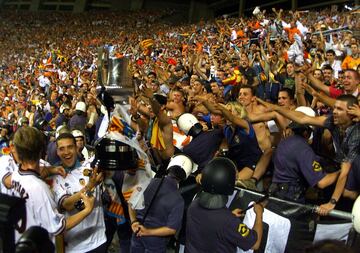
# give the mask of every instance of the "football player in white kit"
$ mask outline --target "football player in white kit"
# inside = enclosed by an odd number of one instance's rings
[[[99,184],[103,178],[102,173],[97,174],[96,170],[90,169],[90,161],[86,160],[81,164],[78,158],[77,152],[76,141],[74,137],[71,133],[64,133],[59,135],[56,141],[58,155],[61,160],[61,164],[65,169],[67,173],[66,177],[54,176],[53,189],[59,210],[64,210],[66,217],[81,210],[82,191],[91,192],[95,199],[95,207],[91,214],[73,229],[65,233],[65,249],[67,253],[90,252],[106,252],[106,242],[105,227],[102,203],[101,202],[101,192]],[[92,174],[90,177],[88,173]]]
[[[6,155],[0,156],[0,192],[8,195],[13,195],[13,191],[11,189],[11,176],[13,172],[18,170],[19,159],[16,152],[13,142],[13,138],[11,136],[9,144],[10,153]],[[39,162],[40,166],[40,174],[42,179],[46,179],[52,175],[60,175],[64,177],[66,176],[66,172],[62,166],[52,166],[46,161],[41,158]]]
[[[71,229],[81,222],[84,218],[90,214],[94,206],[94,197],[89,197],[82,193],[82,196],[85,207],[82,211],[70,216],[66,217],[58,212],[54,196],[49,187],[40,175],[40,156],[45,146],[43,134],[35,128],[29,127],[20,127],[15,134],[13,142],[19,164],[18,169],[13,171],[11,175],[11,190],[13,195],[20,197],[26,200],[26,219],[22,221],[25,225],[22,230],[16,232],[16,241],[26,229],[32,226],[39,226],[45,228],[49,233],[53,241],[54,237],[66,230]]]

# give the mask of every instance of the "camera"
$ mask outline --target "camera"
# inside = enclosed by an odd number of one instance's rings
[[[49,237],[47,230],[38,226],[32,226],[26,230],[26,212],[25,199],[15,197],[0,193],[0,252],[7,252],[26,253],[30,252],[35,253],[51,253],[55,252],[55,248]],[[15,232],[14,230],[15,226],[22,235],[15,245]]]

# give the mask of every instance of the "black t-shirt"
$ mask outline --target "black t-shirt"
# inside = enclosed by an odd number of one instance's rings
[[[244,250],[248,250],[257,242],[257,235],[256,231],[249,229],[245,224],[241,223],[240,219],[233,215],[230,210],[226,208],[216,209],[206,209],[200,206],[198,200],[194,200],[190,206],[187,213],[186,230],[186,240],[185,253],[229,253],[236,252],[236,248],[238,247]]]
[[[249,67],[245,69],[243,67],[239,67],[239,71],[245,76],[248,81],[247,85],[253,85],[254,81],[254,77],[258,76],[257,75],[255,71],[252,67]]]
[[[280,74],[281,75],[276,75],[275,79],[283,85],[283,87],[288,88],[294,91],[295,91],[295,79],[286,75]]]

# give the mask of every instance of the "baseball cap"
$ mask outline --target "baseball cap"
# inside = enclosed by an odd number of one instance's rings
[[[62,104],[60,107],[60,113],[65,113],[63,112],[67,109],[70,109],[69,105],[65,104]]]

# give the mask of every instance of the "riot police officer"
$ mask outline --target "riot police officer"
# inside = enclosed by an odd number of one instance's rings
[[[195,172],[196,167],[193,162],[188,156],[181,154],[177,154],[172,157],[167,168],[168,175],[162,178],[153,178],[144,192],[144,200],[145,208],[141,210],[133,210],[130,205],[129,212],[131,223],[131,227],[134,232],[131,241],[131,246],[130,253],[136,253],[144,252],[151,253],[166,253],[166,248],[169,238],[177,233],[181,227],[184,208],[184,201],[178,189],[179,183],[187,178],[191,173]]]
[[[315,154],[308,142],[312,132],[312,128],[311,127],[294,122],[289,124],[288,128],[292,130],[293,135],[281,141],[278,146],[273,160],[275,169],[274,171],[272,183],[269,189],[270,194],[280,198],[301,203],[305,203],[305,192],[308,186],[321,188],[322,189],[332,184],[336,181],[339,172],[329,173],[327,174],[323,169],[320,162],[321,158]],[[302,108],[300,111],[299,108],[295,109],[309,115],[314,113],[311,108]]]
[[[263,207],[259,204],[254,204],[254,210],[256,214],[255,224],[251,230],[237,217],[239,214],[238,210],[231,212],[226,206],[228,199],[228,195],[232,194],[234,190],[236,171],[236,166],[230,159],[219,157],[210,161],[203,170],[201,182],[203,190],[192,203],[189,208],[187,213],[186,236],[186,241],[185,252],[189,253],[216,252],[214,253],[232,252],[236,252],[236,248],[238,247],[244,250],[255,249],[259,248],[262,236],[262,221]]]

